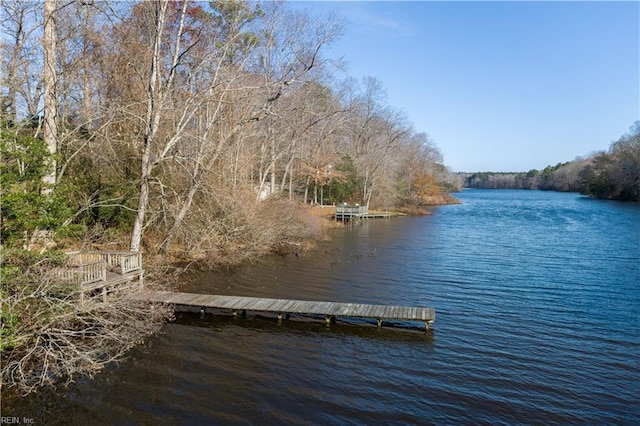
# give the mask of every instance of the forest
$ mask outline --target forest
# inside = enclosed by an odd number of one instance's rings
[[[291,8],[284,2],[209,1],[201,2],[157,0],[152,2],[20,1],[2,2],[2,210],[1,238],[5,247],[43,248],[43,235],[94,242],[127,236],[128,249],[165,254],[173,248],[187,256],[221,250],[241,240],[240,246],[264,247],[287,235],[274,231],[288,223],[273,223],[273,211],[292,210],[284,202],[323,204],[346,202],[388,207],[429,203],[430,197],[461,187],[458,178],[445,168],[440,151],[425,133],[418,133],[402,111],[388,104],[381,82],[371,76],[359,82],[343,74],[341,61],[323,56],[326,48],[343,34],[343,24],[331,16],[316,17]]]
[[[326,56],[327,48],[343,34],[344,24],[331,15],[313,16],[282,1],[249,2],[233,0],[203,2],[159,0],[149,1],[10,0],[1,2],[0,113],[0,256],[1,342],[3,396],[32,393],[41,386],[68,383],[79,375],[92,376],[159,328],[172,314],[167,308],[132,303],[118,296],[105,303],[78,304],[78,290],[51,273],[66,263],[65,251],[98,249],[140,251],[145,253],[145,282],[159,288],[168,275],[165,265],[183,265],[198,260],[208,266],[231,265],[269,252],[284,242],[296,244],[319,237],[321,229],[307,206],[351,202],[379,208],[413,209],[454,200],[447,192],[461,188],[461,179],[446,169],[440,151],[425,133],[417,132],[403,111],[388,104],[382,82],[371,76],[358,81],[345,74],[343,60]]]
[[[531,189],[550,190],[568,192],[577,192],[594,198],[609,199],[624,201],[640,201],[640,121],[636,121],[627,132],[611,144],[608,150],[595,153],[583,158],[579,157],[571,161],[553,166],[548,166],[542,170],[531,170],[527,172],[505,173],[484,172],[470,173],[460,173],[466,187],[475,188],[498,189]]]

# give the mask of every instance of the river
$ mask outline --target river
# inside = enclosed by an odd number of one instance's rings
[[[334,232],[314,250],[299,255],[271,256],[228,272],[201,273],[182,285],[181,290],[222,294],[435,307],[437,318],[430,333],[424,333],[422,324],[396,323],[378,330],[374,321],[339,321],[327,329],[323,320],[296,318],[280,323],[269,317],[238,318],[181,313],[157,335],[133,351],[128,359],[92,380],[82,380],[63,391],[45,392],[22,400],[11,414],[35,419],[37,424],[182,424],[186,425],[301,424],[334,425],[357,424],[595,424],[640,425],[640,205],[588,199],[572,193],[507,190],[468,190],[458,194],[463,204],[437,208],[431,216],[371,220]]]

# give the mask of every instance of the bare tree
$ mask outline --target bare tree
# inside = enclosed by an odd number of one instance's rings
[[[338,101],[329,88],[315,82],[308,82],[297,89],[283,100],[283,107],[279,113],[280,118],[277,133],[283,140],[282,144],[284,151],[282,155],[283,163],[279,190],[284,190],[288,182],[289,197],[293,197],[293,184],[296,180],[296,170],[300,170],[300,178],[310,177],[317,184],[315,179],[317,168],[336,164],[341,156],[338,151],[337,140],[342,132],[344,113]]]
[[[26,117],[36,118],[42,89],[42,71],[37,69],[42,67],[42,16],[41,5],[36,2],[15,0],[13,1],[0,2],[0,27],[7,38],[1,45],[3,53],[1,60],[3,72],[3,86],[6,86],[6,105],[8,118],[15,123]]]
[[[330,32],[331,26],[311,26],[308,16],[291,14],[281,9],[282,5],[273,4],[264,12],[260,9],[250,9],[247,5],[232,3],[215,4],[224,37],[216,39],[218,47],[217,53],[209,60],[217,73],[206,81],[208,96],[203,104],[205,108],[196,113],[201,124],[199,133],[191,139],[197,142],[198,147],[192,154],[189,162],[182,163],[182,168],[189,171],[187,190],[180,200],[180,208],[160,247],[160,252],[165,253],[173,237],[180,227],[192,205],[195,196],[209,178],[222,154],[227,149],[230,140],[245,140],[243,134],[246,130],[255,135],[255,123],[262,122],[262,143],[258,151],[269,156],[268,165],[260,175],[260,186],[264,186],[267,176],[271,176],[271,190],[275,190],[277,164],[282,157],[282,149],[277,145],[281,138],[275,138],[272,130],[277,113],[278,106],[287,90],[296,86],[316,68],[322,65],[319,52],[336,34]],[[288,44],[295,39],[294,34],[305,43]],[[258,38],[257,33],[268,34],[264,39]],[[257,66],[261,73],[258,79],[255,73]]]
[[[369,77],[364,79],[364,88],[363,93],[356,93],[350,104],[351,119],[348,125],[351,142],[351,154],[363,179],[362,190],[362,199],[364,204],[369,205],[376,187],[390,176],[387,172],[393,170],[389,163],[394,159],[393,151],[410,137],[411,130],[403,113],[385,105],[386,96],[381,84],[377,79]]]
[[[132,231],[130,251],[139,251],[142,237],[144,224],[148,206],[151,174],[153,169],[151,158],[152,149],[160,122],[160,108],[161,96],[158,82],[159,74],[162,37],[165,23],[165,17],[168,0],[153,2],[153,32],[151,49],[152,53],[148,75],[147,90],[147,108],[144,120],[140,182],[137,211]],[[175,69],[175,63],[170,69]]]
[[[49,173],[45,175],[43,182],[50,187],[49,189],[45,185],[45,190],[49,190],[56,182],[56,164],[55,155],[57,150],[58,138],[58,103],[56,90],[57,80],[57,46],[56,23],[56,10],[57,0],[45,0],[44,5],[44,24],[43,47],[44,58],[43,75],[44,97],[44,113],[43,136],[49,152],[51,154],[50,159]]]

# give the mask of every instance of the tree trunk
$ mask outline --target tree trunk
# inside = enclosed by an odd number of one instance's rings
[[[17,119],[17,113],[16,109],[17,103],[17,83],[16,79],[18,66],[18,62],[22,49],[24,36],[24,10],[20,10],[16,19],[17,25],[15,32],[15,42],[11,59],[7,72],[8,94],[8,119],[14,123]]]
[[[313,204],[316,205],[318,204],[318,184],[317,180],[315,181],[314,182],[314,199]]]
[[[270,185],[270,193],[271,195],[275,194],[276,190],[276,154],[275,143],[276,145],[275,137],[271,136],[270,155],[271,159],[270,172],[270,176],[271,180]],[[272,134],[271,129],[269,129],[269,134]]]
[[[83,64],[82,68],[83,86],[83,112],[82,110],[84,125],[89,131],[93,131],[94,129],[92,121],[93,119],[93,105],[91,93],[92,92],[90,74],[90,68],[91,68],[89,51],[90,51],[89,41],[90,33],[90,24],[89,7],[82,7],[84,23],[83,21],[83,53],[82,60]]]
[[[307,176],[304,195],[304,203],[306,206],[309,194],[309,187],[311,179],[310,176]]]
[[[56,87],[57,74],[56,69],[57,55],[55,19],[56,0],[45,0],[44,5],[44,28],[43,43],[44,61],[43,74],[44,96],[44,104],[43,137],[50,155],[49,172],[42,178],[45,185],[44,193],[50,193],[56,182],[56,162],[55,157],[57,149],[57,110]]]
[[[153,56],[151,62],[147,91],[147,101],[146,126],[143,141],[143,152],[141,164],[140,189],[137,212],[132,232],[130,248],[131,251],[139,251],[141,242],[146,213],[148,206],[149,192],[150,188],[149,186],[153,165],[151,162],[151,151],[160,121],[160,102],[157,84],[159,70],[160,54],[160,50],[167,6],[167,1],[155,2],[155,31],[153,43]]]
[[[159,250],[159,254],[163,256],[167,255],[168,249],[175,234],[179,228],[180,228],[185,217],[200,186],[197,182],[190,188],[186,199],[182,207],[179,211],[175,219],[174,223],[169,231],[166,235],[163,241]]]
[[[293,200],[293,169],[291,169],[289,175],[289,199],[292,200]]]

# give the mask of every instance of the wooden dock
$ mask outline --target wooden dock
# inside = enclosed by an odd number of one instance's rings
[[[77,286],[81,304],[99,294],[106,303],[109,292],[110,293],[133,285],[142,288],[143,282],[142,256],[140,252],[120,251],[74,251],[66,253],[68,257],[67,264],[62,267],[56,268],[51,271],[52,276],[61,281],[70,283]]]
[[[341,205],[336,205],[335,217],[336,221],[349,221],[355,219],[387,218],[391,217],[389,212],[369,212],[367,206],[355,205],[349,205],[343,204]]]
[[[377,320],[377,324],[380,328],[384,320],[419,321],[424,323],[427,331],[435,320],[435,312],[434,308],[418,307],[390,306],[382,305],[299,300],[261,298],[185,293],[160,291],[142,290],[129,296],[133,300],[196,307],[202,313],[212,309],[229,311],[235,315],[244,315],[248,312],[269,313],[275,313],[279,319],[288,318],[290,314],[323,316],[328,326],[336,317],[353,318],[368,318]]]
[[[126,297],[131,300],[199,308],[201,313],[214,310],[221,310],[244,316],[247,312],[276,314],[278,321],[288,317],[292,314],[324,317],[328,326],[338,317],[375,319],[380,328],[384,320],[413,321],[424,322],[427,331],[435,320],[435,312],[434,308],[397,306],[319,301],[229,296],[158,291],[143,289],[144,272],[142,268],[142,257],[140,252],[99,251],[93,252],[76,251],[68,253],[67,265],[51,270],[52,278],[77,286],[80,304],[101,298],[103,303],[107,303],[109,294],[128,289]]]

